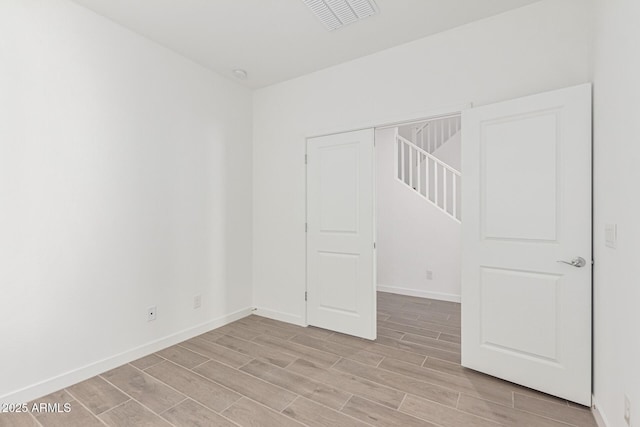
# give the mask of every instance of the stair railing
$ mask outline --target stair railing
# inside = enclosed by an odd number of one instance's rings
[[[396,128],[395,141],[395,158],[396,178],[408,186],[418,194],[455,220],[460,222],[460,205],[461,173],[431,154],[426,150],[399,135]]]
[[[454,116],[430,120],[418,127],[415,131],[414,138],[415,144],[429,153],[432,153],[445,143],[461,129],[461,117],[457,115]]]

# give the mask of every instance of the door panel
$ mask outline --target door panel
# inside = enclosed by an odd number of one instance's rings
[[[376,317],[374,239],[374,174],[373,129],[313,138],[307,141],[308,162],[307,167],[307,320],[310,325],[374,340],[376,336]]]
[[[463,113],[463,170],[465,174],[462,202],[465,207],[462,220],[463,250],[462,300],[462,362],[464,366],[589,406],[591,395],[591,86],[583,85],[472,109]],[[569,261],[579,256],[587,261],[582,268],[558,262]]]
[[[504,120],[489,121],[483,124],[480,143],[481,157],[481,197],[485,202],[482,214],[483,224],[483,233],[486,238],[503,239],[547,240],[556,241],[557,181],[556,173],[558,144],[557,125],[557,112],[551,111],[523,117],[517,116]],[[527,129],[530,133],[522,135],[522,129]],[[511,179],[503,179],[507,175]]]

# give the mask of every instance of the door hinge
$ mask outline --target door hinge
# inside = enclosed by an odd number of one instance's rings
[[[305,301],[307,301],[308,295],[307,291],[305,291]]]
[[[309,155],[305,154],[305,164],[308,164],[308,156]]]
[[[305,223],[305,233],[308,232],[308,223]]]
[[[373,247],[375,250],[376,246],[376,242],[373,242]]]

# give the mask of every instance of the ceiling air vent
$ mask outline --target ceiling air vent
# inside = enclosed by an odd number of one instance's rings
[[[329,31],[331,31],[378,13],[376,7],[372,0],[302,0],[321,21]]]

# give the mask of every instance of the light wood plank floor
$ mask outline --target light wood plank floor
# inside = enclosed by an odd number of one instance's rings
[[[372,342],[312,327],[303,328],[255,316],[251,316],[118,368],[37,400],[41,402],[72,404],[70,413],[0,414],[0,426],[249,426],[438,426],[442,427],[557,426],[591,427],[596,425],[589,409],[460,367],[460,304],[388,294],[378,293],[378,340]]]

